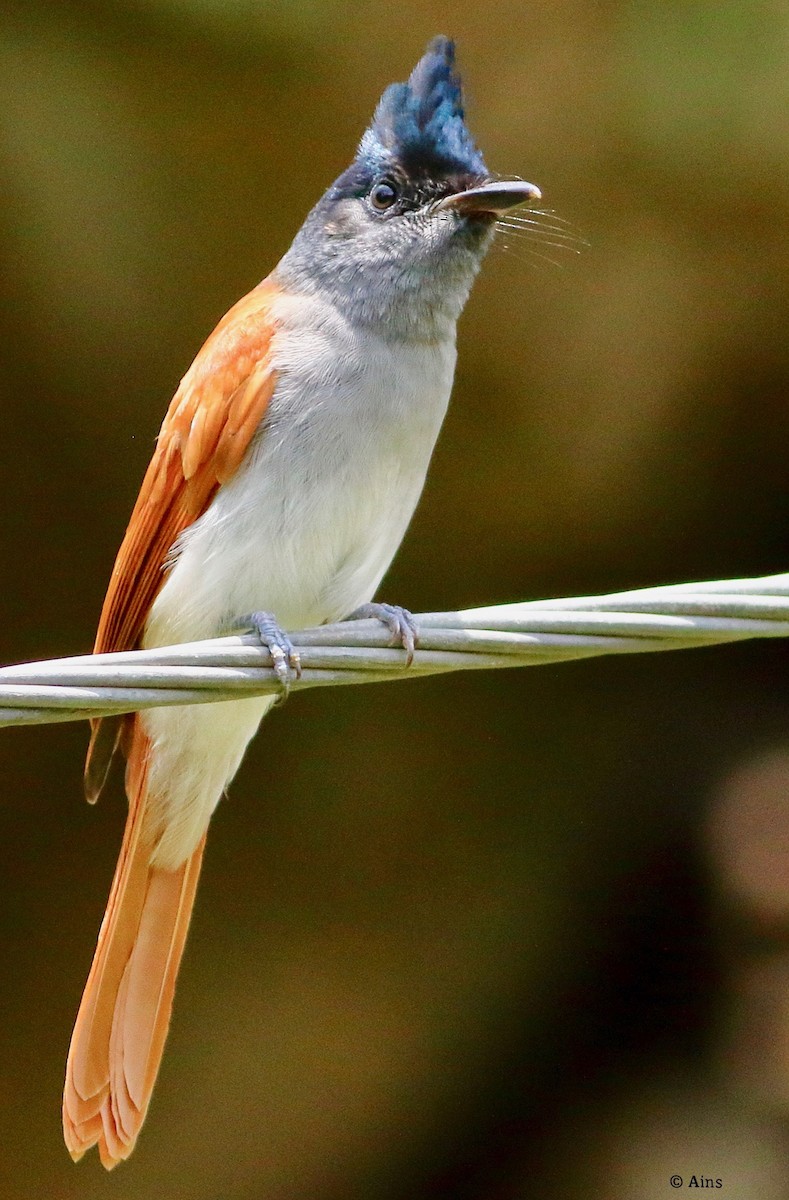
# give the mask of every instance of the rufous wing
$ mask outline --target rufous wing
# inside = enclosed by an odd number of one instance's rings
[[[204,512],[219,486],[230,479],[238,467],[272,397],[276,379],[270,358],[275,327],[271,309],[279,289],[267,279],[230,309],[201,348],[170,404],[111,574],[95,640],[94,654],[138,648],[148,613],[163,580],[167,558],[179,535]],[[123,718],[105,718],[93,721],[85,771],[85,794],[91,803],[98,799],[120,736]]]

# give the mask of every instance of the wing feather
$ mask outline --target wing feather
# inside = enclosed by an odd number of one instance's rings
[[[150,608],[163,582],[168,557],[179,535],[205,511],[218,488],[230,480],[240,465],[270,401],[276,382],[271,353],[275,327],[271,309],[278,292],[277,286],[267,279],[230,309],[206,341],[179,386],[164,419],[155,448],[113,568],[98,627],[94,650],[95,654],[137,648]],[[94,721],[85,772],[86,794],[92,802],[99,794],[120,735],[120,719]]]

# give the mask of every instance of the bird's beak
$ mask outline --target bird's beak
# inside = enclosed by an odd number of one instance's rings
[[[433,207],[433,212],[453,211],[460,214],[488,214],[493,217],[519,204],[540,201],[541,191],[533,184],[519,180],[517,181],[492,181],[470,189],[443,198]]]

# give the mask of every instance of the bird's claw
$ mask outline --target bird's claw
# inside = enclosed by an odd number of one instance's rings
[[[300,655],[273,615],[268,612],[255,612],[244,618],[239,625],[252,630],[258,637],[271,656],[272,666],[283,690],[277,700],[279,704],[287,699],[292,683],[301,677],[302,669]]]
[[[411,612],[403,607],[384,603],[372,602],[361,606],[349,615],[345,620],[378,619],[389,629],[393,645],[399,643],[406,652],[406,667],[413,663],[414,653],[419,641],[419,634],[416,622]]]

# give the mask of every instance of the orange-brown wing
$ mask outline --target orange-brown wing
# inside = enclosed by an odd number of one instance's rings
[[[179,387],[168,409],[111,575],[94,646],[95,654],[137,648],[149,610],[162,584],[164,564],[178,536],[204,512],[217,489],[233,476],[269,403],[276,383],[270,355],[274,329],[271,308],[278,288],[266,280],[230,309],[204,344]],[[89,799],[97,798],[119,736],[118,720],[95,721],[86,766],[86,788]]]

